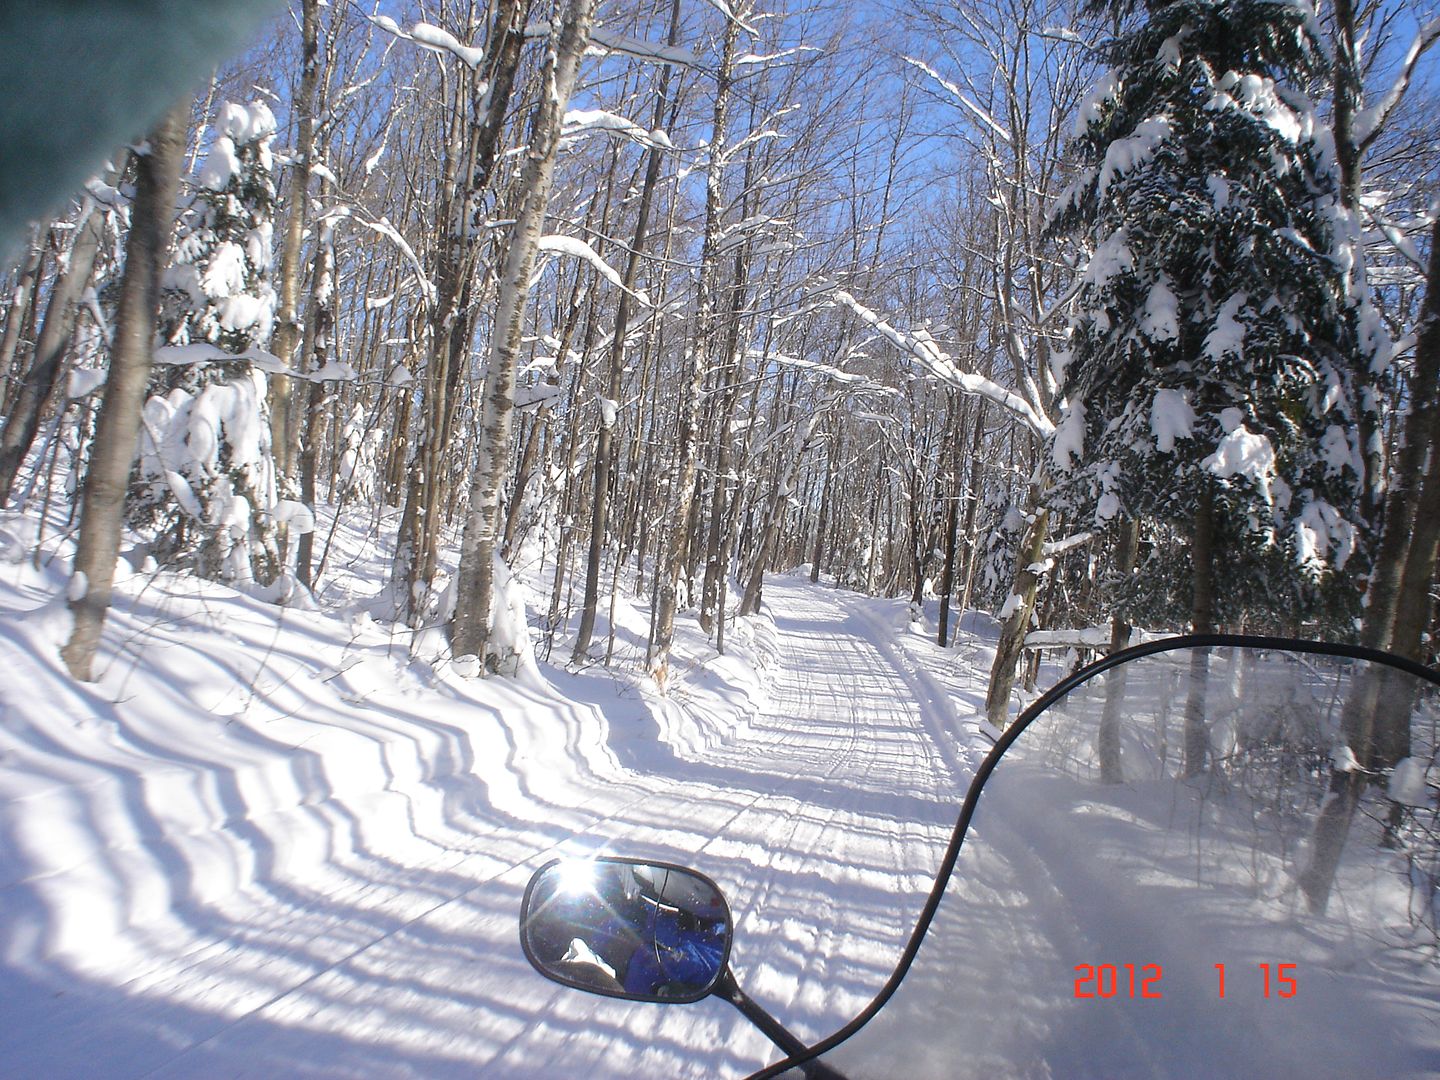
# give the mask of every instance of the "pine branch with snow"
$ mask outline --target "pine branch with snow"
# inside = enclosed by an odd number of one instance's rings
[[[1059,365],[1065,405],[1051,446],[1057,476],[1056,507],[1103,525],[1122,517],[1180,525],[1194,519],[1203,498],[1214,502],[1217,563],[1226,567],[1218,617],[1225,623],[1252,609],[1268,617],[1309,618],[1324,612],[1343,626],[1356,598],[1353,584],[1365,561],[1362,495],[1369,481],[1359,422],[1389,353],[1355,273],[1357,230],[1342,202],[1332,134],[1298,86],[1324,63],[1311,19],[1302,8],[1243,0],[1184,0],[1152,12],[1147,23],[1110,45],[1111,67],[1082,111],[1076,148],[1083,169],[1057,203],[1050,230],[1084,239],[1093,253],[1083,269],[1067,354]],[[1189,621],[1182,588],[1168,615],[1172,624]]]

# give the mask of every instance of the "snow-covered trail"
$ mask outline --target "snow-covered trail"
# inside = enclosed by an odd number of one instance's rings
[[[908,662],[886,614],[895,608],[788,577],[769,585],[777,658],[767,707],[747,718],[680,714],[718,707],[713,697],[646,699],[596,678],[548,672],[552,685],[485,686],[488,737],[476,736],[477,703],[460,692],[415,697],[372,655],[336,673],[304,670],[306,642],[294,644],[292,684],[316,700],[341,688],[321,725],[305,712],[271,725],[277,743],[306,748],[283,780],[310,794],[258,814],[255,777],[275,768],[275,747],[249,746],[256,760],[217,762],[137,738],[141,725],[116,704],[103,744],[125,743],[124,778],[75,776],[52,788],[3,798],[62,799],[77,829],[97,835],[87,860],[7,879],[0,1049],[10,1076],[503,1076],[742,1075],[774,1057],[769,1043],[729,1006],[716,1000],[678,1007],[624,1004],[559,988],[535,975],[519,951],[515,919],[529,872],[556,853],[602,850],[692,864],[717,880],[731,900],[738,928],[732,962],[744,987],[801,1035],[820,1035],[849,1017],[883,981],[925,893],[962,793],[967,753],[947,690]],[[120,941],[95,940],[91,956],[77,927],[57,934],[87,876],[120,907]],[[188,788],[216,793],[217,819],[183,837],[153,804],[180,775]],[[369,795],[347,792],[345,739],[380,752],[389,780]],[[33,685],[56,681],[51,661],[24,657]],[[115,841],[112,814],[129,815],[125,843]],[[288,641],[277,630],[267,648],[284,656]]]
[[[713,863],[734,904],[737,927],[736,969],[747,989],[811,1035],[852,1014],[883,981],[928,889],[964,788],[935,739],[959,737],[947,728],[951,717],[913,695],[902,668],[885,652],[884,639],[894,629],[868,617],[864,599],[782,578],[769,588],[784,664],[769,710],[756,720],[754,737],[722,747],[715,757],[753,770],[761,762],[765,770],[755,775],[757,798],[703,848],[696,861],[708,870]],[[763,772],[789,781],[776,790]]]

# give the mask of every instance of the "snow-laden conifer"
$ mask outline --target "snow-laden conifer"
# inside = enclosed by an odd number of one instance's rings
[[[274,320],[275,295],[270,278],[275,191],[271,145],[277,132],[275,120],[266,104],[223,105],[216,137],[196,180],[196,197],[182,225],[172,261],[162,280],[161,346],[151,396],[145,404],[140,465],[131,521],[154,532],[156,555],[172,563],[193,561],[200,573],[228,580],[269,582],[279,571],[272,516],[277,497],[267,404],[267,375],[258,365],[273,366],[274,358],[265,353]]]
[[[1192,536],[1209,524],[1219,583],[1211,616],[1220,625],[1247,614],[1292,620],[1345,611],[1365,560],[1361,497],[1369,478],[1359,420],[1388,361],[1388,342],[1368,304],[1359,271],[1356,227],[1343,204],[1331,133],[1298,85],[1325,62],[1312,9],[1298,0],[1182,0],[1150,9],[1147,22],[1108,45],[1111,66],[1077,117],[1076,143],[1082,168],[1056,206],[1051,227],[1088,247],[1068,349],[1055,363],[1065,402],[1053,445],[1058,504],[1104,525],[1125,516]],[[1206,588],[1194,551],[1169,543],[1152,548],[1141,594],[1127,601],[1139,617],[1183,623],[1189,592]]]

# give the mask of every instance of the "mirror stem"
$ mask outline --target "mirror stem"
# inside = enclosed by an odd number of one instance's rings
[[[807,1046],[791,1033],[772,1016],[743,992],[727,966],[718,979],[712,993],[731,1003],[782,1050],[789,1056],[805,1052]],[[846,1080],[842,1075],[820,1062],[811,1060],[798,1066],[810,1080]]]

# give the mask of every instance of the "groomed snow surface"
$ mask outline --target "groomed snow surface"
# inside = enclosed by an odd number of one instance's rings
[[[925,894],[982,743],[971,730],[991,655],[982,644],[942,654],[908,626],[904,608],[784,576],[767,585],[768,614],[735,625],[721,658],[688,623],[680,635],[671,694],[662,698],[637,675],[646,619],[625,599],[634,575],[623,574],[613,674],[597,665],[579,674],[546,664],[516,680],[466,680],[449,669],[437,637],[375,623],[366,610],[386,569],[372,537],[341,527],[317,612],[277,607],[189,577],[135,575],[120,581],[96,685],[70,680],[57,654],[68,633],[65,553],[37,572],[28,561],[37,523],[11,514],[0,570],[0,1073],[7,1077],[513,1077],[741,1076],[778,1057],[772,1045],[731,1006],[716,999],[673,1007],[617,1002],[558,987],[531,970],[518,947],[517,914],[529,874],[556,855],[606,852],[693,864],[725,889],[738,927],[732,962],[741,985],[804,1038],[825,1035],[865,1003],[890,969]]]
[[[74,683],[57,658],[69,628],[65,543],[53,522],[34,569],[36,520],[14,515],[0,521],[0,1077],[742,1077],[780,1057],[764,1035],[718,998],[682,1006],[625,1003],[555,986],[529,968],[518,943],[518,908],[530,873],[556,856],[609,853],[692,865],[720,883],[737,922],[731,964],[741,986],[804,1040],[829,1035],[866,1005],[890,973],[929,889],[968,780],[989,744],[978,732],[995,624],[971,612],[953,649],[933,645],[933,614],[811,583],[803,570],[767,581],[764,613],[735,623],[720,657],[687,618],[680,629],[668,696],[639,674],[647,623],[631,568],[622,571],[613,668],[525,664],[518,679],[466,679],[449,666],[441,634],[376,623],[393,517],[340,523],[316,606],[281,608],[195,578],[138,573],[122,580],[96,685]],[[1035,725],[995,772],[927,946],[891,1006],[834,1058],[848,1077],[1395,1077],[1440,1077],[1433,848],[1382,848],[1378,819],[1356,826],[1326,916],[1307,915],[1294,883],[1323,793],[1314,768],[1278,772],[1252,753],[1195,782],[1174,783],[1190,660],[1178,655],[1126,665],[1122,785],[1094,781],[1095,725],[1111,697],[1089,682]],[[1346,696],[1343,666],[1279,659],[1211,663],[1211,750],[1225,756],[1259,730],[1321,731]],[[1078,964],[1164,968],[1163,1001],[1122,993],[1087,1002],[1072,991]],[[1433,797],[1434,702],[1421,701],[1413,766],[1390,791],[1423,809]],[[1301,990],[1293,1000],[1260,989],[1257,963],[1290,966]],[[544,565],[520,566],[517,581],[545,581]],[[1218,962],[1230,964],[1226,996],[1213,985]],[[571,654],[563,632],[550,655]]]

